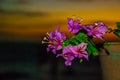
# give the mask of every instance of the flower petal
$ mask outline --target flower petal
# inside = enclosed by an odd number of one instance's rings
[[[85,51],[87,47],[87,43],[82,43],[78,45],[78,47],[81,51]]]
[[[74,22],[72,18],[71,18],[67,18],[68,20],[68,26],[69,24],[72,28],[74,24]]]
[[[70,53],[71,51],[70,47],[71,49],[71,46],[66,46],[63,50],[63,54]]]
[[[65,61],[65,65],[67,66],[71,66],[72,62],[71,64],[71,61]]]
[[[107,27],[105,26],[100,26],[98,29],[99,32],[103,34],[107,31]]]
[[[51,51],[50,50],[49,46],[48,48],[47,46],[47,52]]]
[[[76,33],[80,30],[81,26],[79,22],[81,21],[77,20],[73,20],[72,18],[68,18],[68,30],[74,33]]]
[[[56,54],[56,49],[54,49],[52,50],[53,54]]]
[[[74,33],[76,33],[80,30],[78,29],[73,29],[72,32]]]
[[[84,51],[82,55],[84,58],[88,60],[88,55],[86,51]]]
[[[60,27],[58,27],[55,31],[48,33],[47,32],[46,40],[48,43],[48,47],[50,48],[47,48],[47,51],[51,51],[49,50],[52,49],[52,51],[55,55],[56,53],[56,51],[62,49],[62,43],[63,39],[66,39],[66,35],[60,32],[59,33]]]
[[[60,31],[60,27],[57,27],[55,31],[55,33],[58,33]]]
[[[61,37],[64,39],[66,39],[66,35],[63,33],[61,33]]]
[[[62,46],[60,45],[58,45],[56,49],[57,50],[63,49],[62,48]]]

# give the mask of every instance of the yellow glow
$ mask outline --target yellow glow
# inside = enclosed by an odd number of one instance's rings
[[[91,23],[92,23],[99,20],[104,22],[104,23],[109,26],[107,27],[115,28],[115,22],[120,21],[120,8],[117,6],[113,6],[115,7],[110,6],[110,7],[91,9],[79,9],[71,11],[69,10],[64,10],[63,8],[63,11],[53,11],[53,9],[50,13],[48,10],[48,15],[43,16],[39,15],[32,16],[21,14],[0,14],[0,19],[1,17],[0,24],[4,24],[2,25],[0,25],[1,26],[0,31],[3,34],[7,35],[9,33],[13,33],[15,37],[22,36],[30,36],[32,37],[40,35],[43,33],[49,32],[53,30],[58,26],[62,27],[61,28],[61,31],[67,33],[68,33],[67,30],[67,17],[71,17],[73,15],[80,16],[78,17],[83,18],[82,24]],[[112,35],[113,37],[115,36],[113,35]],[[107,36],[106,36],[107,38],[109,37]]]

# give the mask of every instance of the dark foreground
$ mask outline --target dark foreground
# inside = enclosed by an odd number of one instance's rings
[[[0,41],[0,80],[102,80],[102,73],[100,64],[99,59],[99,57],[90,57],[89,63],[88,61],[84,61],[84,62],[80,64],[78,60],[74,61],[71,67],[66,67],[64,64],[64,60],[61,58],[56,59],[56,57],[50,53],[46,53],[45,47],[47,46],[43,45],[39,44],[41,43],[25,42],[6,42],[2,41],[1,43]]]

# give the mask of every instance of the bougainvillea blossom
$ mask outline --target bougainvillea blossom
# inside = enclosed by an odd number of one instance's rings
[[[59,29],[60,31],[59,27],[54,31],[46,34],[46,37],[44,37],[43,43],[48,43],[47,51],[51,51],[49,50],[52,49],[52,51],[55,55],[56,53],[56,51],[62,49],[62,43],[63,39],[66,39],[66,35],[65,34],[60,32]]]

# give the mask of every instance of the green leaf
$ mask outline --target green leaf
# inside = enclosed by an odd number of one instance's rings
[[[94,45],[95,47],[95,44],[92,39],[88,38],[88,39],[93,47]]]
[[[108,28],[108,33],[114,32],[113,31],[113,29],[112,28]]]
[[[92,47],[92,53],[94,56],[98,55],[98,50],[94,47]]]
[[[77,35],[77,39],[81,42],[85,42],[88,37],[87,36],[85,33],[79,32]]]
[[[120,22],[116,22],[117,29],[120,29]]]
[[[63,49],[65,46],[72,45],[78,45],[80,43],[75,36],[72,36],[72,37],[63,41],[63,47],[62,45]]]
[[[87,40],[88,45],[87,49],[89,56],[91,54],[95,56],[98,54],[98,51],[93,41],[89,39],[90,40]]]
[[[63,41],[62,49],[63,47],[64,49],[64,47],[69,45],[69,40],[67,39]]]
[[[115,29],[113,33],[118,37],[120,38],[120,30],[119,29]]]
[[[81,64],[83,61],[82,57],[79,61]]]
[[[89,45],[87,48],[88,55],[90,55],[92,53],[91,48]]]
[[[80,44],[79,43],[75,38],[71,38],[73,39],[70,39],[70,42],[76,45]]]
[[[110,46],[111,45],[107,42],[106,41],[105,45],[108,49]]]

